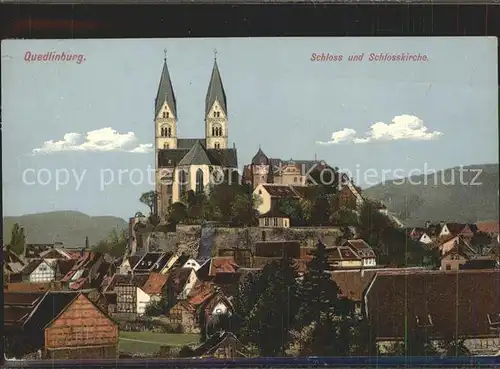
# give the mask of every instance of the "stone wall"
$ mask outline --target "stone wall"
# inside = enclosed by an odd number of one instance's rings
[[[300,241],[302,246],[314,246],[320,238],[327,246],[333,246],[337,237],[341,235],[341,230],[337,227],[326,227],[282,228],[264,228],[254,227],[242,228],[214,227],[212,243],[212,255],[216,256],[218,250],[233,247],[254,249],[256,242],[264,241],[296,240]],[[196,256],[201,235],[201,226],[178,226],[176,232],[143,232],[137,237],[142,237],[142,241],[148,245],[150,251],[174,251],[178,250],[193,256]]]

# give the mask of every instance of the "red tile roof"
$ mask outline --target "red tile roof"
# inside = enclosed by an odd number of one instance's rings
[[[364,291],[373,279],[377,272],[376,270],[352,270],[347,271],[336,271],[332,272],[332,279],[335,281],[341,292],[341,295],[346,298],[352,300],[356,302],[361,302],[363,298]]]
[[[199,281],[192,289],[188,298],[188,302],[192,305],[197,306],[203,303],[210,298],[215,291],[214,285],[209,282]]]
[[[151,273],[148,279],[142,288],[142,290],[146,293],[150,295],[158,295],[162,294],[163,287],[164,287],[167,281],[168,277],[168,275],[166,275],[158,273]]]
[[[234,262],[234,257],[215,257],[209,260],[210,266],[209,276],[214,276],[218,273],[225,272],[234,273],[238,270],[239,266]]]
[[[499,232],[499,221],[483,221],[485,222],[480,222],[476,223],[476,226],[478,231],[490,234],[497,235]]]
[[[443,271],[417,271],[402,273],[377,273],[372,284],[367,290],[365,302],[369,321],[379,339],[387,339],[402,338],[407,334],[411,334],[419,324],[430,325],[428,332],[431,337],[444,338],[456,336],[469,338],[490,337],[497,337],[498,333],[492,331],[488,323],[488,315],[500,313],[500,295],[498,291],[500,284],[500,270],[462,270],[449,272]]]

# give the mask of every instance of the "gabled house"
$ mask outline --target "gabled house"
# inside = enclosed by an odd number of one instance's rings
[[[233,307],[231,303],[227,297],[223,293],[219,291],[215,291],[202,305],[203,312],[206,318],[205,321],[209,322],[215,317],[221,315],[227,315],[229,316],[233,314]]]
[[[180,268],[191,258],[187,255],[183,254],[175,254],[170,257],[170,258],[166,263],[160,272],[162,274],[166,274],[170,271],[174,269]]]
[[[249,354],[245,347],[237,337],[233,333],[222,331],[212,334],[205,342],[194,349],[193,356],[206,358],[211,357],[219,359],[226,359],[247,357]]]
[[[298,191],[294,191],[294,186],[289,185],[267,184],[260,184],[253,190],[253,195],[260,199],[257,209],[260,214],[268,213],[272,209],[276,209],[280,200],[287,199],[293,201],[298,201],[302,198]]]
[[[28,261],[32,259],[38,259],[43,258],[41,254],[55,248],[56,244],[26,244],[25,246],[23,258],[24,260]]]
[[[158,272],[162,271],[165,266],[169,260],[172,256],[172,253],[152,252],[148,252],[138,261],[133,270],[134,273],[141,273]]]
[[[50,291],[44,294],[5,293],[4,316],[5,339],[10,343],[7,347],[6,357],[12,357],[21,358],[34,352],[39,352],[39,359],[83,359],[116,358],[118,347],[118,324],[96,305],[83,293],[64,291],[58,292]]]
[[[222,272],[227,272],[234,273],[238,270],[239,266],[235,263],[233,257],[214,257],[209,259],[200,267],[196,273],[198,278],[203,281],[212,281],[216,274]]]
[[[193,258],[189,258],[186,262],[182,267],[183,268],[190,268],[194,270],[194,271],[198,271],[199,270],[201,266],[199,262],[195,259]]]
[[[25,264],[21,258],[11,250],[9,246],[3,247],[3,269],[4,277],[6,281],[19,280],[21,277],[21,272],[25,265]]]
[[[151,296],[144,291],[144,287],[149,278],[149,274],[138,274],[120,275],[116,274],[108,285],[104,292],[108,295],[112,290],[116,296],[116,313],[121,314],[144,314],[146,307],[151,301]]]
[[[141,256],[135,255],[131,256],[128,256],[124,257],[120,265],[119,266],[119,274],[125,275],[131,273],[141,258]]]
[[[465,245],[467,248],[471,253],[475,253],[475,251],[470,244],[467,238],[460,235],[457,235],[453,236],[449,236],[446,238],[442,239],[438,247],[441,252],[442,256],[443,255],[447,253],[453,248],[454,248],[457,243]]]
[[[328,261],[330,265],[334,268],[359,268],[363,266],[363,259],[355,252],[350,247],[346,246],[335,246],[333,247],[327,247]]]
[[[149,302],[154,301],[159,301],[163,295],[164,289],[168,279],[168,276],[157,272],[149,273],[149,277],[142,288],[142,290],[150,297]]]
[[[425,335],[432,340],[453,339],[462,339],[473,355],[498,352],[499,342],[498,331],[494,331],[488,317],[500,313],[500,294],[498,294],[498,283],[500,279],[500,270],[459,270],[452,273],[444,271],[416,271],[378,272],[366,290],[364,297],[364,307],[367,320],[376,337],[379,348],[384,351],[390,343],[403,342],[406,337],[416,335],[419,329],[425,329]]]
[[[462,266],[468,262],[475,253],[471,248],[464,243],[456,240],[452,248],[443,254],[441,258],[441,270],[459,270]]]
[[[193,287],[194,287],[198,280],[196,273],[192,268],[179,268],[171,271],[168,275],[167,282],[165,286],[167,290],[166,293],[169,306],[173,306],[176,301],[186,299],[189,295]]]
[[[345,242],[342,246],[346,247],[350,247],[362,260],[362,267],[373,267],[377,265],[376,260],[376,255],[373,249],[362,239],[353,239]]]
[[[259,227],[274,228],[290,228],[290,217],[282,212],[275,206],[267,212],[263,214],[259,215]]]
[[[78,260],[81,256],[81,252],[77,251],[72,251],[61,249],[63,248],[54,247],[40,253],[40,258],[47,259],[52,259],[73,260]]]
[[[73,290],[77,290],[90,287],[98,274],[102,264],[104,261],[104,255],[100,252],[95,252],[83,251],[81,256],[71,269],[61,280],[69,285],[69,288]]]
[[[58,280],[66,274],[74,264],[74,261],[70,260],[52,259],[32,259],[23,269],[21,273],[23,281],[33,283],[41,283],[54,281]]]
[[[478,232],[482,232],[489,235],[495,242],[500,243],[500,240],[499,221],[485,221],[483,222],[478,222],[475,224],[477,233]]]
[[[441,229],[440,234],[439,232],[439,237],[462,236],[468,238],[472,238],[474,234],[473,232],[468,224],[460,223],[445,223]]]

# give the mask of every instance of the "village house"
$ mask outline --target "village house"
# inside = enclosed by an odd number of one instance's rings
[[[458,270],[470,260],[475,253],[473,249],[464,242],[459,242],[457,239],[451,248],[441,256],[441,270]]]
[[[195,272],[199,270],[201,266],[199,262],[195,259],[190,257],[182,267],[183,268],[190,268],[194,270]]]
[[[50,291],[44,294],[22,293],[4,293],[4,318],[5,338],[8,342],[6,356],[19,358],[36,353],[38,358],[49,359],[71,359],[116,358],[118,350],[118,324],[88,298],[83,293],[70,291]]]
[[[146,307],[151,301],[151,296],[143,290],[144,286],[149,278],[149,274],[135,274],[123,275],[115,274],[104,291],[106,295],[112,292],[114,292],[116,296],[116,313],[119,314],[139,315],[144,314]]]
[[[199,324],[199,320],[197,314],[196,307],[190,303],[186,300],[180,300],[168,311],[167,316],[168,320],[170,324],[175,325],[181,326],[184,333],[200,333]]]
[[[478,222],[475,224],[477,232],[482,232],[490,236],[495,242],[500,243],[500,242],[499,220],[495,221],[488,221]]]
[[[237,337],[231,332],[220,331],[215,333],[211,336],[203,343],[194,349],[193,356],[197,357],[208,358],[210,357],[220,359],[242,358],[248,356],[248,352],[245,347]]]
[[[149,277],[142,288],[142,289],[149,297],[148,303],[155,301],[159,301],[162,297],[164,292],[164,288],[168,280],[168,276],[163,274],[153,272],[149,274]],[[140,314],[143,308],[137,310]]]
[[[170,252],[148,252],[139,260],[133,269],[133,273],[140,273],[161,272],[172,256],[174,254]]]
[[[37,283],[49,282],[58,280],[67,274],[75,264],[75,260],[57,259],[31,259],[29,263],[21,270],[22,280],[26,282]]]
[[[267,212],[259,216],[259,227],[274,228],[290,228],[290,217],[282,212],[275,207]]]
[[[346,247],[350,247],[362,260],[362,267],[375,267],[377,264],[376,259],[376,255],[374,251],[364,240],[360,239],[354,239],[350,240],[346,240],[342,246]]]
[[[43,256],[40,255],[54,248],[62,246],[62,244],[57,243],[54,243],[50,244],[26,244],[24,250],[23,254],[23,258],[26,262],[32,259],[39,259]]]
[[[103,253],[97,252],[82,251],[80,257],[68,273],[61,278],[62,282],[68,283],[70,289],[77,290],[90,287],[94,284],[100,285],[101,281],[102,280],[96,281],[96,277],[98,276],[104,262],[104,257]],[[100,275],[101,279],[104,276]]]
[[[461,236],[466,239],[470,240],[474,236],[474,232],[470,229],[472,228],[467,224],[459,223],[445,223],[442,227],[439,236],[440,238],[454,236]]]
[[[207,260],[200,268],[196,273],[198,279],[202,281],[213,281],[217,273],[226,272],[234,273],[238,270],[239,266],[234,261],[233,257],[214,257]]]
[[[457,243],[465,245],[468,250],[470,250],[471,253],[475,253],[475,251],[470,244],[468,240],[468,238],[466,238],[460,235],[450,235],[441,240],[438,247],[441,252],[441,256],[449,252]]]
[[[379,348],[384,352],[391,343],[404,341],[406,337],[415,335],[418,330],[424,330],[431,340],[464,339],[467,347],[474,355],[497,353],[500,343],[498,332],[493,330],[491,323],[500,312],[500,296],[497,292],[500,270],[461,270],[453,272],[422,270],[407,271],[396,271],[378,272],[366,290],[364,297],[364,310],[369,323],[375,334]]]
[[[187,263],[190,258],[188,255],[182,254],[184,253],[178,254],[177,253],[172,255],[160,272],[162,274],[167,274],[172,270],[178,268],[180,268]],[[200,262],[197,259],[198,263]]]
[[[178,269],[171,270],[168,276],[167,282],[165,286],[166,292],[165,292],[169,306],[173,306],[177,301],[186,299],[189,295],[191,291],[196,284],[198,280],[196,272],[191,268],[176,268]]]
[[[21,272],[25,265],[21,258],[11,250],[9,246],[3,246],[3,271],[5,280],[8,281],[19,280],[21,277]]]
[[[133,256],[125,256],[119,266],[119,274],[125,275],[131,273],[133,273],[132,272],[134,268],[142,257],[137,255],[133,255]]]

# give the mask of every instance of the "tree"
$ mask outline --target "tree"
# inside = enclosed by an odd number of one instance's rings
[[[329,268],[328,258],[326,248],[322,242],[318,242],[316,249],[313,252],[313,258],[307,265],[307,270],[304,276],[299,290],[300,304],[297,320],[299,327],[304,327],[313,326],[311,337],[305,344],[305,348],[309,354],[316,355],[328,355],[335,351],[340,353],[349,349],[342,350],[339,336],[343,335],[343,342],[348,342],[348,338],[345,331],[340,331],[342,327],[338,324],[339,316],[344,315],[344,309],[342,309],[338,297],[340,290],[328,272]]]
[[[254,225],[256,221],[256,214],[255,205],[257,200],[255,196],[247,194],[240,193],[235,196],[231,208],[231,222],[236,225],[240,226],[245,225],[245,226]]]
[[[156,191],[152,190],[144,193],[141,195],[139,201],[145,205],[148,206],[150,210],[150,214],[153,214],[153,210],[155,205],[157,196]]]
[[[300,225],[304,222],[304,217],[302,213],[302,209],[300,201],[294,199],[286,198],[281,198],[278,202],[277,206],[279,211],[290,218],[292,224],[296,225]]]
[[[164,298],[162,298],[158,301],[152,301],[146,306],[144,315],[154,317],[164,314],[165,301]]]
[[[10,246],[10,250],[18,255],[20,255],[24,253],[24,252],[26,241],[24,230],[18,223],[15,223],[12,228],[11,235]]]
[[[471,240],[471,245],[479,249],[492,243],[492,237],[488,234],[484,232],[480,231],[477,231],[473,236]]]
[[[186,207],[183,203],[179,202],[174,202],[176,203],[171,204],[169,208],[167,217],[168,221],[172,222],[176,224],[177,224],[185,220],[187,216],[187,211]]]
[[[107,239],[101,241],[91,249],[95,252],[100,252],[108,254],[114,257],[120,257],[124,255],[128,247],[128,234],[126,230],[122,230],[118,231],[115,228],[109,235]]]
[[[291,338],[290,334],[292,329],[295,324],[295,317],[298,309],[297,290],[297,273],[295,268],[291,259],[285,257],[265,266],[257,282],[260,287],[266,286],[261,294],[257,296],[257,301],[248,318],[248,331],[250,342],[255,343],[259,349],[261,356],[272,356],[283,355],[285,350],[289,343]]]
[[[341,226],[356,226],[358,222],[358,218],[357,214],[353,211],[345,207],[340,207],[340,208],[332,213],[329,219],[330,223],[333,224]]]

